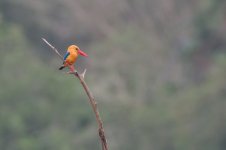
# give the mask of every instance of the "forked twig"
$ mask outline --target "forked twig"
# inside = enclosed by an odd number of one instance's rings
[[[94,114],[95,112],[95,117],[98,124],[98,131],[102,147],[102,150],[108,150],[108,147],[106,137],[104,132],[103,123],[100,116],[99,111],[97,107],[97,104],[93,96],[84,79],[85,77],[86,69],[80,74],[71,66],[69,67],[70,71],[69,74],[72,74],[79,79],[89,99],[89,101],[92,107]],[[47,45],[51,47],[51,48],[63,61],[63,57],[62,56],[56,48],[49,43],[46,39],[42,38],[42,39]]]

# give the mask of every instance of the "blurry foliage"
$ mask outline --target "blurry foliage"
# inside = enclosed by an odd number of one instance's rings
[[[60,63],[45,44],[39,39],[43,36],[50,40],[56,47],[63,50],[68,45],[75,42],[90,55],[88,59],[79,59],[78,69],[88,67],[87,80],[99,104],[101,114],[103,118],[110,149],[147,150],[151,149],[158,150],[188,150],[192,149],[205,150],[224,150],[226,146],[226,132],[225,128],[226,122],[226,88],[225,84],[226,68],[225,21],[226,6],[223,0],[210,1],[192,0],[188,1],[172,0],[154,0],[112,1],[96,0],[89,2],[78,0],[53,1],[39,0],[34,1],[24,0],[17,1],[9,0],[1,0],[0,5],[0,90],[0,149],[9,150],[43,150],[99,149],[99,143],[96,131],[96,124],[85,94],[77,80],[58,71],[57,67]]]

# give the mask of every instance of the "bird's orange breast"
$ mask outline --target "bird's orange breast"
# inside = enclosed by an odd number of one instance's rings
[[[65,61],[68,65],[71,65],[75,63],[77,59],[78,55],[77,53],[71,53],[67,58]]]

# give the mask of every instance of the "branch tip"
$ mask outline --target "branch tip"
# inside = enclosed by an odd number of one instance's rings
[[[84,71],[80,74],[83,78],[84,79],[85,78],[85,74],[87,70],[88,69],[84,69]]]
[[[54,50],[57,55],[63,60],[63,57],[56,48],[49,43],[45,38],[41,38],[46,44],[52,48],[52,50]]]

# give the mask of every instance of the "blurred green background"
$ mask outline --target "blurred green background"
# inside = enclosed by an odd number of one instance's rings
[[[97,133],[97,125],[86,95],[77,79],[58,71],[61,61],[40,38],[44,37],[63,53],[69,44],[76,44],[90,56],[87,58],[79,58],[77,67],[80,72],[87,67],[86,80],[97,101],[104,124],[109,145],[109,149],[114,150],[226,150],[226,9],[226,1],[222,0],[96,0],[89,1],[78,0],[0,0],[0,150],[86,150],[90,149],[95,150],[100,149],[99,141]]]

